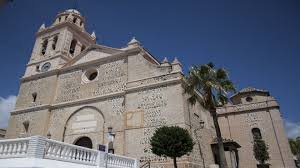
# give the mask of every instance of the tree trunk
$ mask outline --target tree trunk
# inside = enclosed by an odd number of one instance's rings
[[[222,139],[222,137],[218,121],[216,110],[216,108],[212,108],[211,111],[210,111],[212,115],[215,128],[217,137],[218,152],[219,154],[220,168],[228,168],[228,167],[225,155],[224,147]]]
[[[176,156],[175,158],[174,156],[173,160],[174,168],[177,168]]]

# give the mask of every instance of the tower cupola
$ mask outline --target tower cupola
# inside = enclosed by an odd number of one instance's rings
[[[59,13],[56,17],[55,21],[54,21],[53,25],[55,25],[65,22],[70,22],[74,24],[83,29],[84,29],[85,19],[78,10],[74,9],[68,9],[63,12]]]

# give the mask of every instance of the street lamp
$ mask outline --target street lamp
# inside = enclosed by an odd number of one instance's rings
[[[202,163],[204,168],[205,166],[205,162],[203,156],[202,149],[200,143],[200,138],[202,138],[197,136],[197,131],[204,128],[205,124],[206,123],[202,120],[200,120],[199,125],[199,127],[194,129],[194,133],[198,142],[198,144],[200,155],[202,159]]]
[[[112,127],[108,127],[108,153],[110,153],[114,154],[114,149],[113,144],[115,136],[115,133],[112,132]]]

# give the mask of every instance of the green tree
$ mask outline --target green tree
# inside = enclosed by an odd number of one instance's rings
[[[265,161],[269,160],[270,159],[268,151],[268,146],[266,145],[264,140],[262,139],[257,138],[255,139],[254,140],[254,145],[253,149],[254,155],[256,159],[261,165],[265,165]]]
[[[228,94],[235,92],[235,88],[233,82],[229,80],[228,72],[223,68],[216,69],[213,63],[209,63],[204,65],[192,66],[189,71],[185,78],[186,84],[184,85],[185,89],[185,92],[189,94],[190,96],[188,100],[193,105],[198,101],[208,110],[209,110],[212,116],[216,132],[218,145],[218,150],[220,162],[220,168],[229,168],[226,161],[223,142],[217,116],[216,108],[220,106],[224,106],[228,101]]]
[[[289,139],[289,142],[292,153],[296,156],[297,156],[297,159],[300,160],[300,137],[298,137],[294,139]]]
[[[174,167],[177,168],[177,165],[176,158],[184,155],[187,154],[192,151],[194,143],[188,131],[187,130],[177,126],[173,126],[169,127],[168,126],[164,126],[159,128],[158,128],[153,135],[150,140],[151,148],[152,152],[158,156],[169,157],[173,159]]]

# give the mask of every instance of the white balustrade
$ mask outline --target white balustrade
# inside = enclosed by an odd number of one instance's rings
[[[81,165],[88,165],[91,167],[103,167],[107,166],[109,168],[138,168],[138,160],[131,158],[112,154],[108,154],[103,152],[92,149],[82,147],[57,141],[49,139],[39,136],[33,136],[33,137],[14,139],[0,140],[0,164],[2,159],[19,158],[25,157],[29,159],[30,158],[42,159],[47,159],[55,161],[62,161],[65,163],[69,162]]]
[[[135,159],[123,156],[116,155],[112,154],[108,154],[106,158],[107,160],[106,159],[107,163],[107,166],[113,168],[135,168],[136,166],[136,161]]]
[[[19,138],[21,139],[5,140],[1,140],[0,143],[0,159],[3,158],[8,158],[21,157],[25,157],[27,153],[28,146],[30,138]]]
[[[99,151],[95,150],[86,148],[57,141],[48,139],[46,141],[45,153],[44,157],[48,159],[60,160],[65,161],[77,163],[83,163],[92,165],[96,165],[96,159]]]

